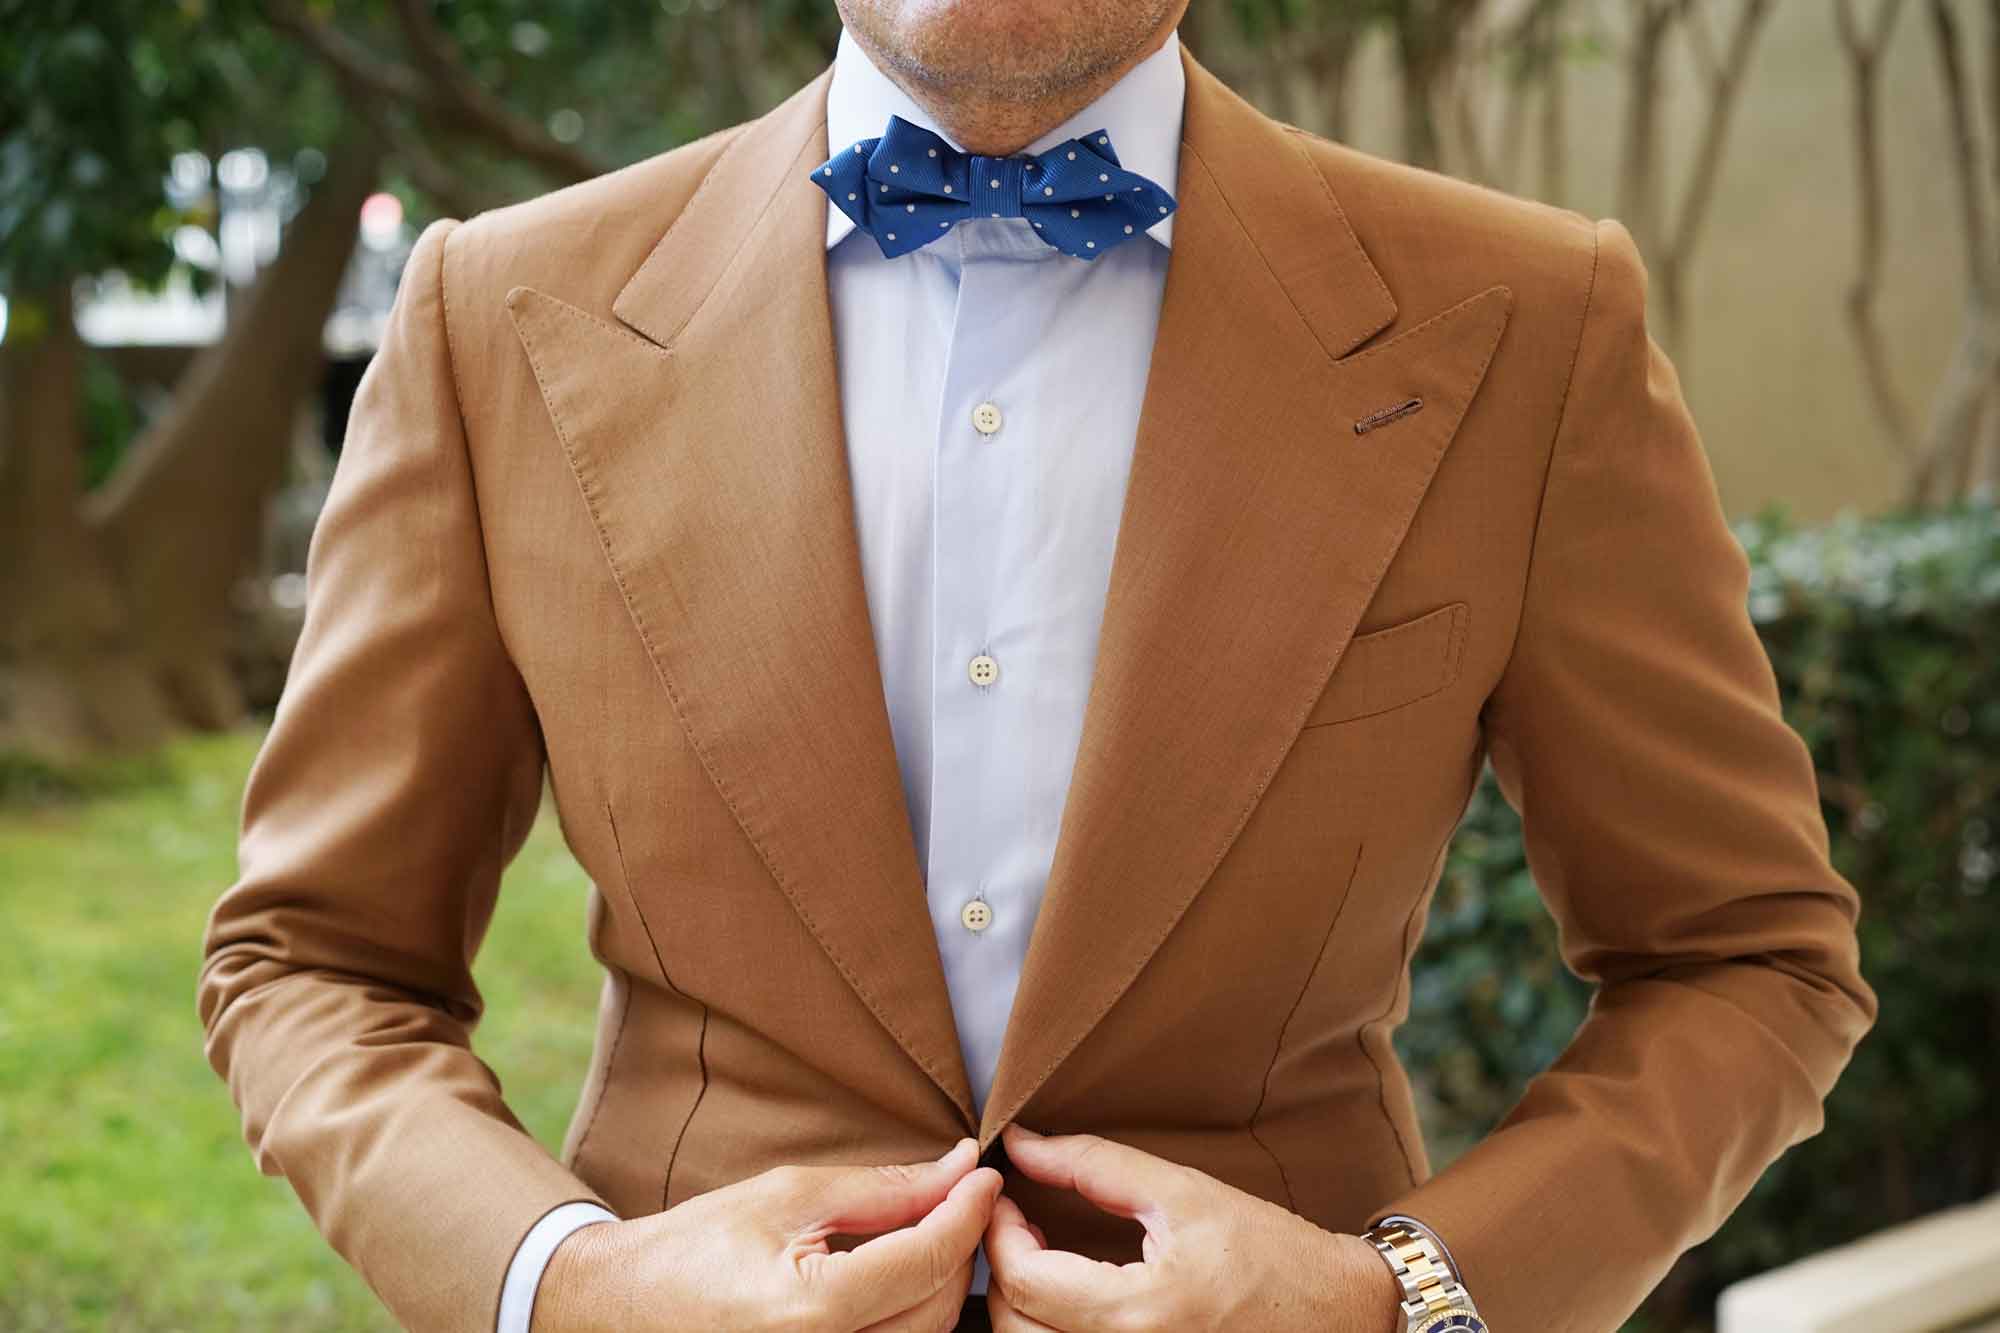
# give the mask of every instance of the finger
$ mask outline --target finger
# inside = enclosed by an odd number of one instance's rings
[[[973,1264],[967,1261],[951,1278],[916,1306],[888,1318],[866,1326],[860,1333],[949,1333],[956,1328],[973,1276]]]
[[[879,1235],[849,1250],[816,1257],[818,1274],[828,1285],[829,1302],[843,1317],[843,1327],[860,1327],[910,1309],[955,1278],[956,1271],[970,1260],[983,1232],[1002,1178],[993,1168],[977,1168],[957,1181],[941,1203],[913,1225]]]
[[[1007,1302],[1022,1314],[1059,1328],[1093,1327],[1126,1304],[1137,1301],[1145,1281],[1145,1266],[1111,1264],[1068,1251],[1047,1248],[1031,1229],[1017,1204],[1003,1193],[995,1202],[983,1241],[993,1278],[989,1289],[1000,1287]]]
[[[1059,1333],[1054,1328],[1022,1313],[1007,1300],[1004,1294],[997,1286],[989,1285],[986,1295],[987,1311],[994,1333]]]
[[[983,1239],[987,1249],[990,1264],[994,1258],[993,1251],[996,1246],[1011,1246],[1016,1253],[1028,1250],[1047,1249],[1046,1237],[1026,1217],[1016,1201],[1004,1191],[995,1199]],[[1012,1233],[1022,1230],[1028,1234],[1029,1240],[1025,1242]]]
[[[975,1139],[962,1137],[946,1154],[933,1162],[826,1169],[812,1200],[808,1229],[831,1233],[869,1235],[907,1225],[934,1209],[977,1163],[978,1151]]]
[[[1166,1201],[1180,1186],[1186,1170],[1180,1166],[1136,1148],[1092,1134],[1042,1136],[1011,1123],[1002,1130],[1008,1158],[1024,1175],[1040,1183],[1074,1191],[1105,1212],[1129,1218],[1164,1210]]]

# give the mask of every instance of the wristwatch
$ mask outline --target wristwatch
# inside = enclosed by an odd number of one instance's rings
[[[1361,1234],[1383,1257],[1403,1293],[1401,1333],[1488,1333],[1487,1325],[1479,1315],[1440,1239],[1418,1220],[1397,1214],[1379,1219]]]

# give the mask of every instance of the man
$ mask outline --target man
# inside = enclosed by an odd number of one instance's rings
[[[1672,369],[1644,328],[1645,273],[1625,229],[1377,159],[1266,119],[1221,85],[1174,38],[1185,0],[839,0],[846,31],[832,67],[766,115],[598,179],[421,234],[311,549],[309,609],[290,684],[244,794],[240,877],[213,912],[199,1007],[262,1169],[287,1176],[325,1235],[412,1329],[1113,1329],[1605,1331],[1617,1327],[1683,1249],[1709,1235],[1778,1153],[1819,1129],[1823,1099],[1876,1012],[1856,959],[1857,894],[1830,868],[1811,767],[1745,612],[1746,574]],[[1599,988],[1573,1044],[1483,1143],[1434,1173],[1390,1039],[1445,848],[1487,758],[1516,807],[1569,964]],[[560,1156],[537,1147],[468,1043],[481,1003],[469,971],[503,871],[536,813],[546,766],[566,839],[591,878],[589,944],[606,969],[597,1052]]]

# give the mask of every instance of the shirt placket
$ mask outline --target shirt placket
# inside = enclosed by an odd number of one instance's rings
[[[1033,621],[1007,620],[1009,580],[1019,574],[1021,515],[1032,512],[1038,425],[1032,379],[1038,303],[1022,290],[1036,282],[1044,261],[1011,258],[983,247],[1005,235],[967,225],[934,457],[932,751],[927,891],[975,1101],[984,1105],[1038,897],[1006,855],[1027,817],[1026,738],[1032,735],[1035,657]]]

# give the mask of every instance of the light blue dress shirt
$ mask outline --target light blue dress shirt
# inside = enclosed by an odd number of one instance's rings
[[[1172,216],[1092,261],[1070,258],[1041,241],[1024,218],[971,218],[919,250],[891,259],[829,203],[827,225],[829,299],[862,570],[892,731],[934,929],[975,1103],[983,1107],[1052,859],[1081,730],[1167,270]],[[1184,85],[1177,36],[1173,35],[1092,103],[1027,146],[1032,153],[1102,128],[1123,166],[1176,193]],[[842,32],[826,97],[829,150],[881,134],[892,113],[954,140]],[[528,1233],[507,1273],[497,1333],[527,1333],[535,1287],[554,1247],[577,1227],[614,1217],[594,1204],[568,1204],[551,1211]],[[989,1273],[981,1251],[971,1289],[984,1292]]]

